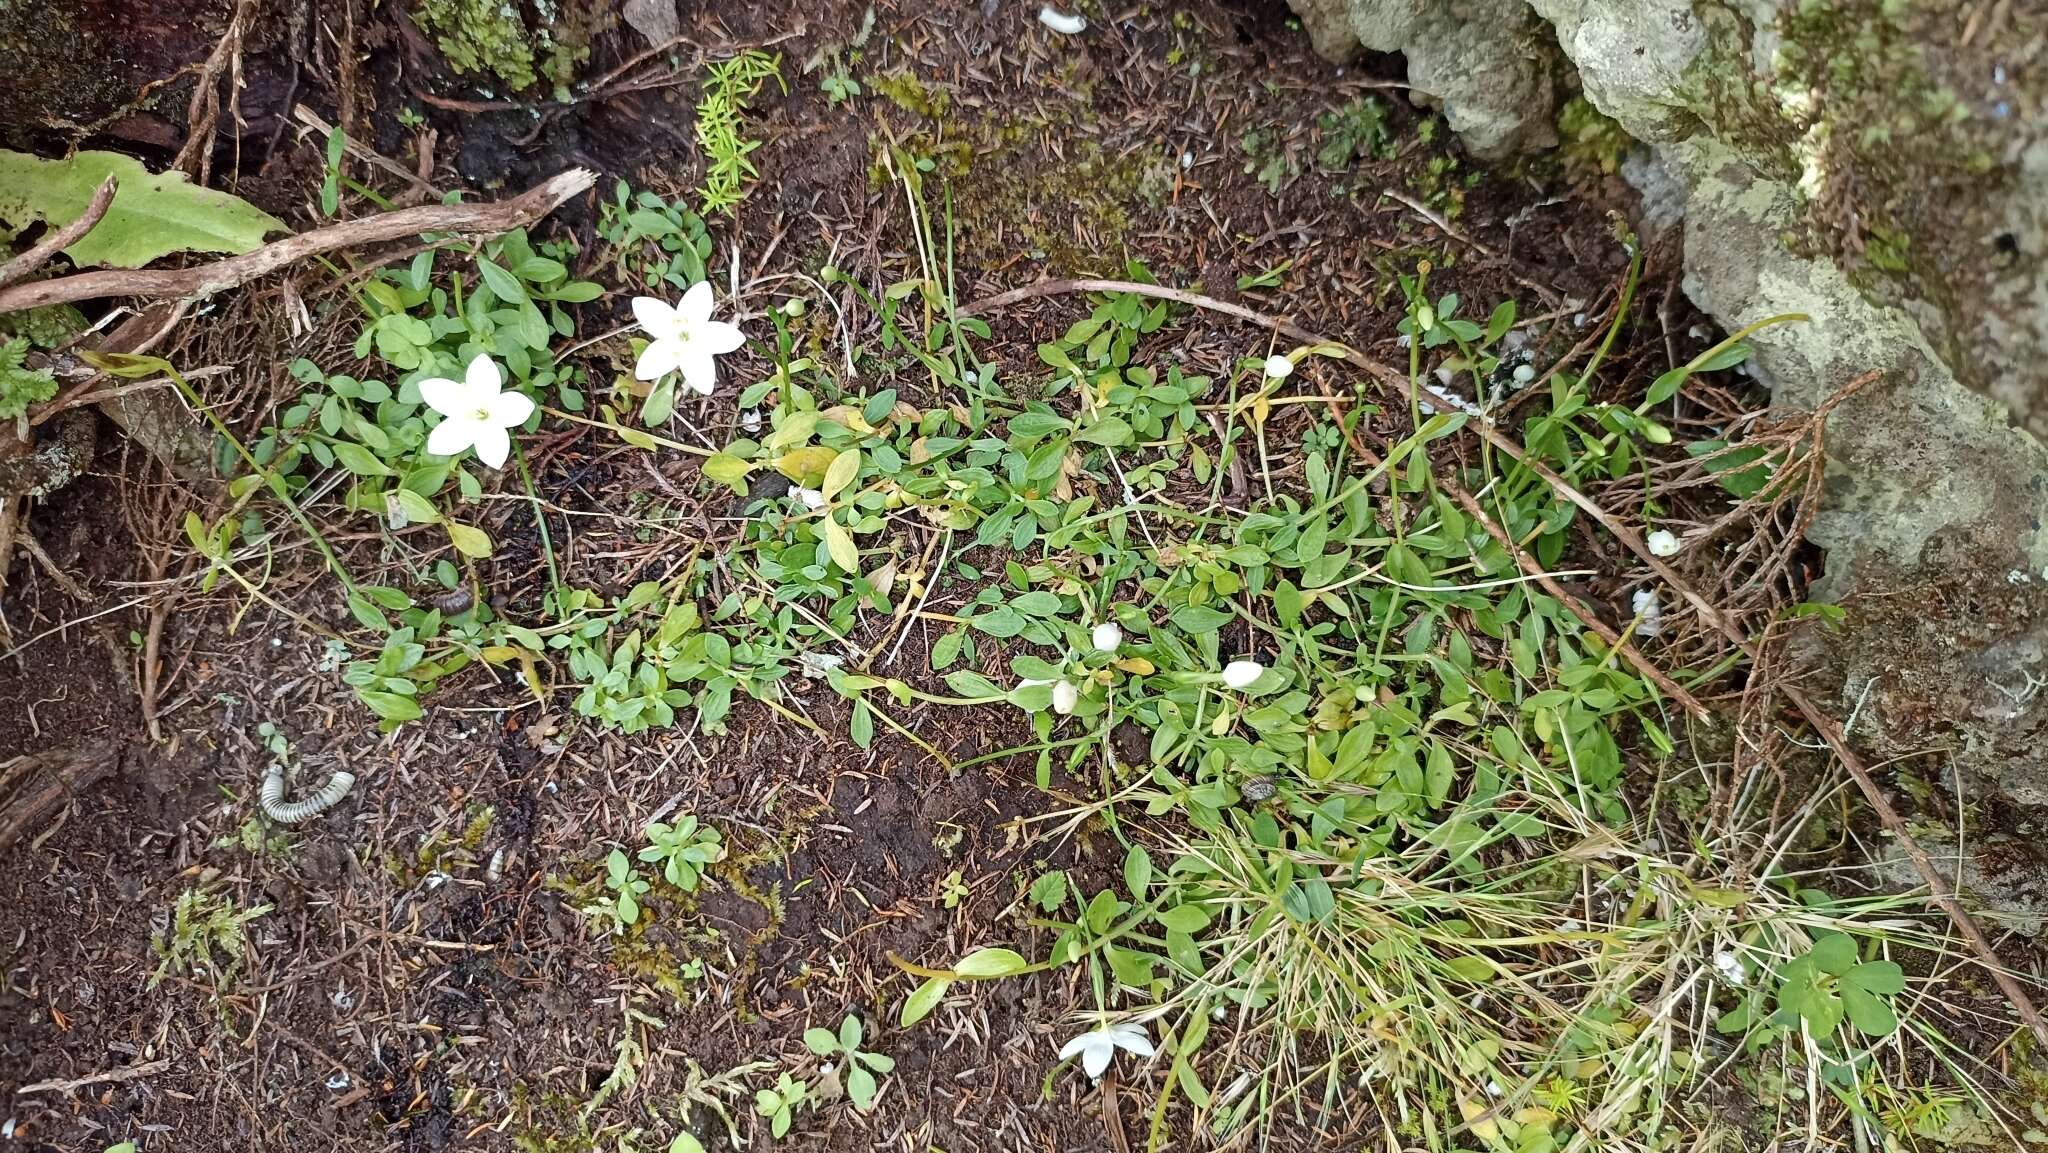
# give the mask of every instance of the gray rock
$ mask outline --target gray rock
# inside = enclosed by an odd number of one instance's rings
[[[1499,159],[1557,144],[1555,78],[1560,66],[1555,39],[1523,0],[1296,0],[1294,7],[1318,52],[1341,63],[1362,47],[1375,52],[1400,52],[1408,59],[1409,81],[1419,95],[1440,105],[1446,121],[1476,158]]]

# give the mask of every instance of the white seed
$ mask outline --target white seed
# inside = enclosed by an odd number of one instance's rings
[[[1039,22],[1052,31],[1062,35],[1078,35],[1087,28],[1087,20],[1080,15],[1063,13],[1049,5],[1041,6],[1038,16]]]

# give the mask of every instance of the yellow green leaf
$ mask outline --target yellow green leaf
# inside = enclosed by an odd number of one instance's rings
[[[816,488],[821,486],[826,473],[838,456],[831,449],[814,445],[785,453],[775,461],[775,466],[782,474],[793,482],[802,486]]]
[[[444,524],[452,544],[461,554],[474,558],[490,557],[492,551],[492,543],[487,533],[475,527],[448,519]]]
[[[704,460],[701,466],[703,473],[711,479],[727,485],[742,493],[746,491],[746,478],[753,466],[740,458],[724,453],[719,453]]]
[[[394,497],[409,523],[434,523],[440,519],[439,513],[425,497],[409,489],[401,488],[395,490]]]
[[[821,489],[823,496],[828,500],[833,498],[856,479],[860,464],[860,451],[856,448],[849,448],[839,453],[832,461],[826,472]]]
[[[858,550],[848,530],[828,517],[821,521],[825,543],[833,561],[848,573],[859,574]]]

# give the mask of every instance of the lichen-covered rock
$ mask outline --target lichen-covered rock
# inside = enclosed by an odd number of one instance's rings
[[[1409,82],[1418,93],[1441,105],[1446,122],[1459,134],[1469,151],[1481,159],[1495,159],[1556,145],[1556,75],[1560,66],[1554,39],[1523,0],[1296,0],[1294,7],[1318,52],[1331,60],[1348,60],[1360,46],[1375,52],[1400,52],[1407,57]]]
[[[1969,783],[2024,806],[2048,805],[2048,592],[2048,446],[2010,423],[2002,406],[1960,386],[1904,310],[1869,300],[1830,259],[1791,251],[1779,240],[1801,213],[1801,199],[1791,187],[1761,177],[1728,146],[1705,135],[1664,149],[1667,160],[1692,176],[1685,221],[1687,294],[1731,329],[1794,311],[1812,319],[1769,329],[1754,341],[1759,369],[1774,382],[1778,404],[1809,410],[1846,382],[1875,369],[1882,377],[1833,412],[1826,429],[1829,464],[1824,501],[1807,535],[1827,552],[1826,574],[1814,595],[1847,603],[1846,626],[1826,637],[1827,657],[1842,679],[1838,696],[1870,721],[1857,732],[1889,756],[1949,745]]]

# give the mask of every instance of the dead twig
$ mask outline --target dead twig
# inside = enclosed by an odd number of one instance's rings
[[[1801,688],[1788,683],[1777,686],[1837,756],[1884,827],[1903,848],[1929,891],[1929,900],[1947,914],[2035,1038],[2048,1046],[2048,1027],[2029,995],[1999,958],[1993,946],[1886,797],[1837,724]],[[1322,337],[1291,322],[1200,294],[1154,284],[1091,278],[1041,282],[973,302],[960,310],[962,315],[973,315],[1037,297],[1088,292],[1119,292],[1164,299],[1240,318],[1309,345],[1322,346],[1400,394],[1405,401],[1428,401],[1440,411],[1454,411],[1456,406],[1434,390],[1344,344]],[[1689,583],[1649,549],[1641,536],[1548,467],[1528,457],[1521,446],[1490,422],[1480,418],[1465,426],[1539,477],[1560,497],[1588,514],[1637,557],[1755,665],[1760,658],[1757,649],[1739,627],[1690,587]],[[1525,555],[1518,546],[1512,549],[1519,559]]]
[[[112,297],[204,298],[311,257],[345,247],[395,240],[428,232],[502,233],[531,224],[593,185],[596,174],[580,167],[562,173],[516,197],[491,203],[419,206],[340,223],[268,244],[245,254],[185,269],[169,270],[108,270],[87,272],[0,289],[0,314],[56,304]]]
[[[0,289],[25,278],[44,265],[59,252],[77,242],[105,216],[117,190],[117,179],[110,175],[97,189],[81,215],[59,228],[53,230],[31,247],[0,267]]]
[[[125,1082],[154,1075],[168,1069],[172,1063],[168,1057],[126,1066],[70,1080],[55,1079],[31,1083],[16,1090],[17,1096],[53,1091],[69,1093],[93,1085]]]
[[[240,0],[214,50],[200,67],[200,74],[187,108],[188,136],[171,167],[189,173],[198,184],[204,185],[209,181],[211,166],[211,145],[218,122],[221,106],[218,82],[223,69],[229,72],[229,100],[233,117],[240,125],[239,104],[241,58],[240,53],[245,29],[254,9],[254,0]]]

